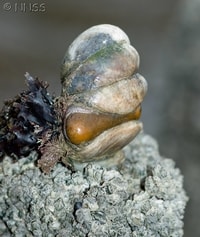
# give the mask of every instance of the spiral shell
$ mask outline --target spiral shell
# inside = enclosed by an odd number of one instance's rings
[[[110,25],[99,25],[90,28],[77,37],[66,52],[62,65],[61,75],[62,89],[62,97],[66,97],[66,102],[63,119],[63,132],[70,151],[68,153],[71,157],[71,159],[80,162],[86,162],[95,160],[105,160],[109,157],[114,157],[117,152],[134,138],[142,128],[142,123],[138,121],[141,113],[141,103],[147,91],[147,82],[140,74],[136,73],[139,66],[139,55],[133,46],[131,46],[128,37],[120,28]]]

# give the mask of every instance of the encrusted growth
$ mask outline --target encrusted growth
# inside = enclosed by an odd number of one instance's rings
[[[77,171],[73,172],[59,164],[55,167],[49,175],[45,176],[38,168],[34,166],[34,162],[37,158],[34,154],[30,154],[29,159],[21,159],[17,162],[13,164],[8,156],[0,164],[0,187],[0,236],[16,236],[20,237],[27,236],[31,237],[36,236],[96,237],[111,237],[115,236],[134,237],[148,237],[152,236],[163,237],[183,237],[183,220],[184,211],[187,200],[183,187],[183,178],[172,160],[163,158],[159,155],[157,143],[149,136],[141,133],[125,150],[126,158],[120,170],[109,169],[101,167],[96,164],[85,165],[83,172]]]

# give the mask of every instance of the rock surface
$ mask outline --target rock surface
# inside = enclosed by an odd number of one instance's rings
[[[45,175],[33,164],[37,158],[33,152],[28,158],[24,158],[13,164],[10,158],[6,157],[0,165],[0,236],[54,236],[61,237],[67,236],[92,237],[97,236],[102,237],[113,236],[134,237],[143,236],[148,237],[152,236],[161,237],[178,237],[183,236],[183,219],[185,206],[188,199],[183,188],[183,177],[179,170],[171,159],[164,158],[159,155],[157,142],[151,137],[145,134],[141,133],[136,139],[125,148],[126,159],[122,167],[115,169],[109,169],[103,168],[94,164],[88,164],[81,173],[81,171],[73,172],[60,164],[59,163],[49,175]]]

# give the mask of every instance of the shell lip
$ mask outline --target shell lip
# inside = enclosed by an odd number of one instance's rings
[[[114,114],[118,116],[123,115],[125,115],[130,114],[128,113],[122,113],[124,114],[118,113],[110,113],[103,111],[98,110],[93,108],[88,107],[84,107],[73,105],[72,105],[68,107],[64,117],[65,121],[71,114],[78,113],[89,114],[93,113],[92,114],[102,115],[100,114],[112,115]],[[142,103],[139,103],[134,110],[130,112],[130,113],[134,113],[139,107],[140,111],[142,109],[141,104]],[[132,121],[136,121],[140,118],[131,120]],[[141,111],[140,112],[141,114]]]
[[[78,146],[76,146],[77,151],[80,156],[84,158],[84,159],[79,160],[79,162],[87,162],[92,161],[98,159],[98,160],[102,160],[105,155],[108,155],[118,151],[132,141],[143,128],[143,125],[141,121],[132,120],[109,129],[103,132],[92,140],[88,142],[81,144]],[[76,157],[73,158],[76,160]]]

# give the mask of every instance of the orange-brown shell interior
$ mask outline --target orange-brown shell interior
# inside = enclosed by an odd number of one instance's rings
[[[131,113],[125,115],[109,114],[86,113],[84,113],[78,112],[70,114],[65,122],[65,133],[70,142],[77,145],[81,144],[81,143],[89,141],[93,139],[106,130],[123,123],[128,121],[135,120],[139,119],[139,118],[141,114],[141,106],[138,106],[136,110]]]

